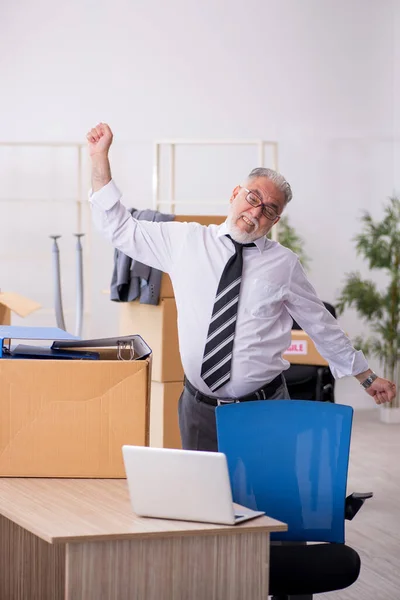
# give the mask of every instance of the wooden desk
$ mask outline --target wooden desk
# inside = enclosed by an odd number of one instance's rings
[[[0,598],[6,600],[241,600],[267,600],[268,594],[269,532],[286,530],[286,525],[268,517],[262,517],[234,527],[154,519],[139,518],[132,512],[125,480],[13,479],[0,479]]]

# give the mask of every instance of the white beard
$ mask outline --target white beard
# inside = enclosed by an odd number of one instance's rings
[[[254,231],[248,233],[240,229],[236,224],[236,217],[233,223],[234,215],[229,215],[227,219],[227,225],[228,231],[233,240],[237,242],[242,244],[251,243],[260,237],[263,237],[258,234],[259,227],[255,227]]]

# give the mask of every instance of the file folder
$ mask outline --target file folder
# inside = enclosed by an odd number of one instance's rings
[[[46,346],[35,346],[20,344],[16,346],[11,346],[9,357],[17,359],[39,359],[62,360],[98,360],[101,355],[97,352],[93,352],[74,350],[59,350]]]
[[[10,351],[11,340],[35,340],[48,341],[52,342],[62,340],[78,340],[78,338],[61,329],[52,327],[36,327],[14,326],[0,326],[0,358],[4,358],[4,350],[8,355]],[[5,344],[5,340],[9,340],[9,347],[7,348]]]
[[[140,335],[134,333],[133,335],[85,340],[75,339],[77,340],[58,340],[53,343],[52,348],[57,349],[70,349],[70,350],[82,348],[115,348],[118,360],[143,360],[147,358],[151,355],[152,351]],[[129,351],[129,358],[124,357],[125,351]]]

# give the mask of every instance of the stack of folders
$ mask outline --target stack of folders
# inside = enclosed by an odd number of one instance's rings
[[[55,328],[47,328],[0,326],[0,358],[17,359],[83,360],[114,359],[121,360],[143,360],[151,356],[151,350],[141,336],[135,334],[133,335],[110,338],[82,340],[62,330]],[[12,345],[12,340],[19,340],[28,341],[28,344],[22,343]],[[32,340],[46,342],[46,345],[33,345]]]

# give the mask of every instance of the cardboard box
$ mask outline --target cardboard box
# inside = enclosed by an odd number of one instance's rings
[[[302,330],[292,330],[292,340],[291,345],[283,356],[283,358],[287,360],[292,364],[301,364],[323,366],[327,366],[328,362],[318,353],[314,343],[308,335],[307,333]]]
[[[0,367],[0,476],[19,477],[125,478],[121,448],[123,444],[149,445],[149,391],[150,361],[90,360],[35,360],[1,359]]]
[[[174,298],[174,292],[171,279],[167,273],[162,273],[161,279],[160,294],[159,299],[160,297],[160,303],[163,299],[168,298]]]
[[[16,314],[21,317],[25,317],[42,307],[36,302],[16,293],[10,292],[0,293],[0,325],[11,325],[11,312],[17,313]]]
[[[164,383],[182,381],[184,374],[179,352],[177,322],[177,312],[174,298],[165,298],[156,306],[141,304],[137,301],[128,303],[121,303],[120,310],[120,319],[119,334],[128,335],[134,332],[141,335],[153,352],[152,375],[152,380]]]
[[[207,226],[213,224],[220,225],[226,220],[227,216],[217,215],[175,215],[175,221],[182,222],[196,222],[202,225]]]
[[[151,386],[150,427],[150,445],[155,447],[176,448],[182,448],[178,420],[178,404],[180,396],[183,390],[183,381],[176,382],[162,383],[152,381]]]

